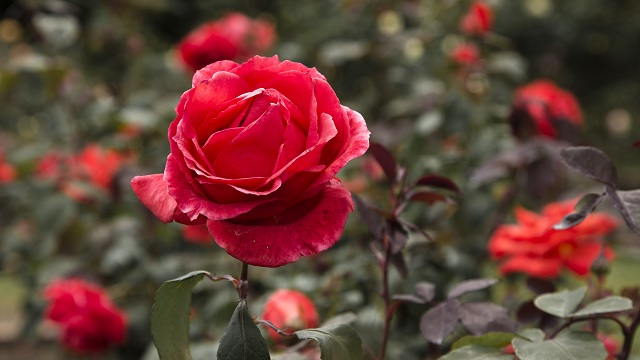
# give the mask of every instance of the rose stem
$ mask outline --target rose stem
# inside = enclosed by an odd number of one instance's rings
[[[243,262],[242,261],[241,273],[238,285],[238,293],[241,301],[246,301],[248,294],[248,269],[249,265],[247,263]]]
[[[385,306],[385,314],[383,335],[379,360],[384,360],[385,358],[388,339],[392,317],[394,312],[391,308],[390,294],[389,289],[389,281],[388,277],[389,273],[389,262],[391,254],[391,248],[386,233],[383,238],[383,242],[385,249],[385,255],[383,261],[381,262],[383,281],[383,290],[382,294]]]

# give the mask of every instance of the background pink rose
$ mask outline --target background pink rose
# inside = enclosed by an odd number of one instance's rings
[[[319,317],[314,303],[303,293],[298,291],[285,289],[279,289],[270,296],[265,304],[262,316],[262,319],[270,322],[283,331],[292,332],[308,328],[313,328],[319,326]],[[280,340],[280,336],[272,328],[267,328],[272,339],[276,342]]]
[[[353,209],[351,195],[334,176],[350,160],[363,154],[368,148],[369,132],[361,115],[342,105],[324,77],[316,70],[297,63],[271,58],[255,57],[242,64],[225,61],[214,63],[197,72],[193,78],[193,87],[184,93],[176,109],[177,116],[169,129],[170,152],[163,174],[137,176],[132,181],[133,189],[143,204],[164,222],[176,221],[189,225],[205,223],[218,244],[239,260],[256,266],[277,267],[329,248],[339,239],[348,215]]]
[[[103,289],[98,286],[79,279],[53,281],[44,291],[44,298],[50,302],[45,314],[46,318],[55,323],[60,327],[62,335],[61,339],[64,345],[71,350],[80,353],[101,353],[111,346],[122,343],[124,339],[126,330],[126,319],[124,315],[111,301]]]
[[[194,71],[198,70],[214,62],[222,60],[244,60],[251,56],[263,53],[273,45],[276,37],[275,28],[270,22],[263,20],[254,20],[241,13],[233,12],[220,19],[209,22],[197,28],[187,35],[178,45],[179,56],[183,63]]]

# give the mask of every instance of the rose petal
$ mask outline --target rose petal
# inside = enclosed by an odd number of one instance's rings
[[[226,221],[208,221],[207,225],[216,242],[231,255],[242,261],[255,266],[276,267],[284,265],[297,260],[302,256],[312,255],[327,249],[335,244],[341,236],[348,214],[353,211],[353,204],[350,193],[340,184],[338,180],[332,180],[318,196],[318,203],[304,215],[295,221],[285,224],[256,225],[252,224],[239,224]]]
[[[134,177],[131,181],[131,185],[136,195],[143,204],[157,217],[163,222],[168,223],[173,221],[174,212],[176,208],[176,201],[169,195],[167,183],[163,180],[163,174],[152,174],[154,175],[138,176]]]
[[[562,266],[562,261],[558,258],[534,258],[523,256],[513,256],[499,267],[502,274],[506,274],[516,272],[523,272],[535,277],[546,278],[553,278],[559,276]]]
[[[343,106],[345,110],[349,123],[349,137],[346,145],[341,155],[330,164],[327,170],[327,175],[333,176],[351,160],[364,154],[367,150],[369,146],[369,139],[370,133],[366,126],[364,118],[357,112]]]
[[[211,79],[215,73],[220,72],[231,72],[240,66],[238,63],[232,61],[224,60],[225,61],[220,61],[210,64],[199,70],[195,73],[192,79],[192,87],[196,87],[200,82]]]
[[[249,211],[258,205],[273,200],[268,198],[257,199],[252,201],[234,204],[219,204],[208,199],[203,193],[197,192],[202,190],[199,185],[195,183],[188,173],[183,170],[179,161],[173,152],[168,156],[165,171],[165,178],[167,182],[170,196],[176,199],[180,199],[177,203],[178,208],[192,221],[196,220],[199,216],[203,216],[209,219],[216,220],[222,220],[229,219]],[[177,217],[176,221],[182,222]]]
[[[230,178],[267,177],[272,174],[283,134],[285,125],[282,120],[279,105],[272,105],[260,118],[243,130],[218,156],[213,165],[216,176]]]

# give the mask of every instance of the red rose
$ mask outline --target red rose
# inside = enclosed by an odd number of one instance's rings
[[[163,174],[134,177],[132,187],[139,199],[163,222],[177,221],[184,224],[206,224],[216,243],[239,260],[256,266],[277,267],[329,248],[339,239],[348,215],[354,209],[350,194],[334,176],[348,161],[363,154],[367,150],[369,133],[360,114],[342,105],[326,80],[315,68],[310,69],[301,64],[272,58],[255,57],[242,64],[224,61],[209,65],[194,75],[192,88],[184,93],[176,109],[177,116],[169,128],[170,151]]]
[[[0,149],[0,183],[8,183],[14,181],[16,177],[16,171],[14,166],[9,163],[5,161],[3,152]]]
[[[556,138],[557,136],[556,126],[559,121],[565,121],[578,126],[582,125],[583,119],[579,103],[571,93],[561,89],[551,82],[547,80],[538,80],[517,89],[515,94],[514,103],[514,109],[510,118],[511,124],[516,134],[519,132],[517,128],[523,125],[518,122],[524,120],[519,116],[523,114],[533,122],[534,127],[533,132],[547,137]]]
[[[460,28],[463,33],[469,36],[483,36],[492,29],[493,22],[493,11],[484,1],[474,1],[469,10],[462,18],[460,24]]]
[[[111,193],[113,179],[124,163],[124,157],[118,153],[112,150],[105,150],[94,144],[91,144],[83,149],[79,154],[70,156],[57,153],[51,153],[44,156],[38,163],[36,170],[36,175],[42,178],[56,181],[65,194],[78,201],[84,201],[91,198],[91,194],[84,188],[82,184],[89,184],[107,193]]]
[[[79,279],[53,281],[44,291],[44,298],[50,302],[45,314],[47,319],[57,324],[61,331],[61,340],[66,347],[73,351],[80,353],[101,353],[111,346],[119,344],[124,341],[126,326],[126,319],[124,315],[111,301],[102,288]]]
[[[276,36],[273,24],[263,20],[253,20],[240,13],[231,13],[222,18],[202,25],[185,37],[178,46],[179,56],[183,63],[194,71],[198,70],[214,62],[222,60],[245,60],[251,56],[262,53],[267,50],[273,45]]]
[[[583,222],[576,226],[565,230],[556,230],[551,227],[557,223],[566,215],[572,212],[577,200],[549,204],[542,210],[542,214],[533,213],[521,208],[516,209],[515,214],[518,224],[514,225],[501,225],[492,236],[489,242],[489,251],[494,259],[505,260],[500,266],[500,271],[504,274],[514,272],[524,272],[536,277],[547,278],[557,277],[565,266],[578,275],[587,275],[593,263],[603,251],[603,247],[600,237],[614,230],[617,226],[617,221],[609,215],[595,213],[588,216]],[[612,260],[613,252],[607,246],[604,250],[607,258]]]
[[[480,59],[480,54],[478,48],[474,44],[468,43],[462,43],[454,48],[450,55],[451,59],[458,64],[463,65],[469,66],[474,65],[478,63]]]
[[[262,319],[269,321],[283,331],[291,332],[303,329],[317,327],[319,322],[317,311],[313,302],[304,294],[298,291],[285,289],[279,289],[270,296],[265,304]],[[268,327],[271,338],[276,342],[280,340],[280,336],[272,329]]]

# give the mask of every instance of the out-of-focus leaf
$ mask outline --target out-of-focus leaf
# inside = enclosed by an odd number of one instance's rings
[[[420,177],[415,183],[416,186],[427,186],[449,190],[457,193],[461,192],[458,186],[450,179],[446,177],[440,175],[434,174],[430,174]]]
[[[416,201],[425,203],[429,205],[433,205],[434,203],[441,202],[447,202],[448,198],[445,196],[435,192],[431,191],[421,190],[423,191],[417,191],[412,193],[409,198],[410,201]]]
[[[431,283],[427,282],[419,282],[415,284],[415,290],[416,294],[422,298],[427,302],[432,300],[435,296],[435,285]]]
[[[507,309],[494,303],[486,302],[468,302],[462,304],[460,308],[460,320],[465,328],[475,335],[481,335],[491,331],[512,332],[516,330],[516,324],[509,316]]]
[[[616,208],[620,213],[631,230],[640,235],[640,189],[625,191],[618,191],[611,187],[607,187],[606,192],[612,200]]]
[[[458,322],[459,316],[460,303],[454,299],[450,299],[435,306],[422,315],[420,323],[420,329],[422,334],[427,340],[436,344],[442,344],[445,338],[453,332]]]
[[[633,308],[633,304],[630,299],[618,296],[611,296],[606,298],[595,301],[589,304],[583,308],[576,312],[571,315],[573,317],[588,316],[588,315],[608,313],[624,311],[629,310]]]
[[[391,250],[392,254],[396,254],[402,251],[405,247],[408,241],[408,233],[404,228],[398,221],[392,220],[387,220],[386,232],[391,245]]]
[[[408,276],[408,269],[404,256],[402,252],[397,252],[399,253],[392,254],[390,258],[392,264],[405,280]]]
[[[484,289],[493,285],[499,281],[497,279],[487,278],[477,279],[467,280],[460,283],[454,286],[449,292],[447,297],[450,299],[456,298],[466,293]]]
[[[315,329],[308,329],[295,332],[296,336],[300,339],[311,339],[316,341],[320,345],[321,353],[321,360],[341,359],[348,360],[361,360],[363,356],[362,342],[356,331],[352,327],[347,324],[331,324],[331,325]]]
[[[565,290],[558,292],[541,295],[535,298],[534,303],[540,310],[555,316],[563,318],[569,317],[578,307],[584,298],[587,288],[585,287],[581,287],[572,291]]]
[[[444,356],[439,359],[442,360],[471,360],[469,359],[478,360],[512,360],[514,356],[502,353],[499,349],[477,345],[469,345],[454,350],[450,352]]]
[[[478,336],[469,336],[471,335],[464,336],[458,340],[452,345],[452,349],[458,349],[466,346],[473,345],[485,347],[490,348],[501,349],[509,345],[514,338],[518,337],[518,335],[514,333],[508,332],[491,332],[486,334]]]
[[[617,171],[614,165],[608,156],[603,152],[596,148],[585,146],[578,146],[560,149],[561,160],[569,167],[594,180],[615,188],[617,181]]]
[[[385,174],[391,183],[394,184],[397,182],[397,165],[396,161],[394,157],[385,147],[380,144],[376,143],[371,143],[368,150],[379,164],[382,168]]]
[[[411,294],[397,294],[392,296],[392,300],[398,301],[404,303],[424,304],[428,301],[418,296]]]
[[[381,215],[377,213],[374,209],[363,201],[359,196],[353,195],[352,197],[356,206],[356,210],[375,238],[380,238],[382,235],[382,231],[384,228],[386,223]]]
[[[518,308],[516,314],[516,318],[518,322],[523,323],[532,323],[539,320],[541,316],[546,313],[543,312],[535,306],[533,300],[531,300],[521,304]]]
[[[155,296],[155,301],[151,313],[151,331],[155,346],[161,359],[168,360],[191,359],[189,348],[189,328],[191,297],[191,293],[194,287],[209,273],[205,271],[194,271],[179,278],[167,281],[159,288]]]
[[[546,293],[554,292],[556,289],[555,284],[551,281],[546,279],[542,279],[533,277],[528,277],[526,280],[526,284],[529,289],[538,295]]]
[[[217,360],[269,360],[270,358],[266,342],[248,311],[246,301],[240,301],[234,312],[230,321],[221,338],[217,353]]]
[[[553,339],[540,341],[530,341],[516,337],[512,342],[517,356],[522,360],[536,360],[543,359],[566,360],[604,360],[607,356],[607,352],[601,341],[596,338],[594,334],[588,332],[568,331],[564,331]]]
[[[76,214],[76,208],[72,200],[66,196],[61,194],[57,194],[44,198],[35,209],[35,216],[40,229],[48,234],[53,235],[61,231],[72,221]]]

